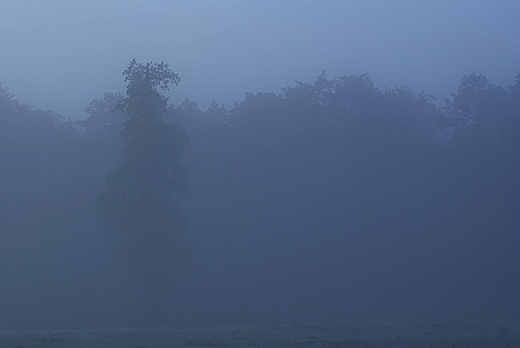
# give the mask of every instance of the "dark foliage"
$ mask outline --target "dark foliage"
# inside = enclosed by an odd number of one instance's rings
[[[162,115],[167,109],[167,98],[160,94],[157,87],[167,90],[170,83],[177,84],[179,79],[165,63],[155,63],[140,64],[133,60],[123,74],[128,83],[126,96],[120,100],[116,108],[129,116],[121,133],[122,147],[121,162],[113,172],[108,175],[105,192],[98,199],[98,211],[109,228],[122,236],[123,248],[133,267],[149,288],[148,292],[152,315],[158,315],[159,308],[157,292],[162,281],[170,278],[172,272],[183,258],[179,256],[187,251],[180,245],[185,223],[177,211],[177,206],[172,197],[175,193],[184,193],[186,189],[186,173],[181,155],[187,143],[187,137],[177,124],[167,124],[162,119]]]
[[[459,88],[441,108],[432,97],[402,87],[380,90],[366,74],[328,79],[323,72],[313,84],[298,82],[280,93],[248,93],[229,110],[215,102],[204,112],[189,100],[170,107],[160,90],[180,81],[166,64],[140,64],[133,61],[123,74],[128,85],[127,94],[107,94],[88,105],[86,120],[73,122],[58,115],[22,105],[0,85],[0,262],[0,277],[9,281],[0,282],[0,326],[25,328],[49,322],[55,325],[146,325],[152,323],[146,316],[173,313],[169,320],[181,323],[242,323],[366,321],[448,321],[519,320],[520,262],[518,251],[520,244],[520,73],[514,86],[503,87],[491,84],[484,75],[464,75]],[[189,257],[185,233],[196,250],[192,280],[172,286]],[[105,233],[95,214],[96,195],[106,183],[97,208],[113,235]],[[114,255],[113,242],[130,271],[125,279]],[[188,172],[190,176],[190,195],[185,196]],[[73,312],[85,313],[80,319]]]

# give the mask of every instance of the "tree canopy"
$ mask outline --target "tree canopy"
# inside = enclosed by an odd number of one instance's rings
[[[483,75],[463,75],[459,87],[442,107],[430,96],[402,87],[380,89],[368,75],[351,75],[330,79],[323,73],[312,83],[299,82],[276,93],[249,93],[229,109],[215,102],[205,111],[189,100],[170,106],[162,91],[180,81],[164,62],[142,64],[132,61],[122,75],[128,84],[126,93],[107,93],[93,100],[86,109],[88,119],[75,121],[19,103],[4,86],[0,86],[0,262],[14,266],[1,268],[2,286],[0,290],[0,326],[16,326],[15,317],[22,323],[45,323],[47,313],[77,324],[135,325],[129,318],[161,318],[159,307],[175,315],[178,323],[200,323],[194,308],[208,310],[202,315],[220,318],[224,324],[243,317],[245,322],[296,321],[302,317],[333,321],[361,317],[394,320],[451,318],[469,320],[514,320],[518,317],[520,282],[519,234],[520,150],[520,73],[512,86],[496,86]],[[197,257],[192,279],[171,284],[193,255]],[[105,310],[120,317],[103,316],[91,303],[102,303]],[[389,303],[409,305],[407,313],[393,311]],[[299,306],[311,296],[316,307]],[[190,194],[181,198],[186,191],[189,172]],[[137,323],[145,325],[158,322],[146,320]],[[100,228],[99,215],[107,227]],[[42,293],[50,300],[42,304]],[[79,318],[76,312],[91,313]]]
[[[121,133],[122,147],[121,162],[107,178],[105,191],[98,199],[98,211],[110,229],[118,233],[122,239],[125,251],[133,267],[149,285],[150,305],[153,311],[157,311],[157,289],[161,279],[170,278],[172,272],[181,260],[185,250],[180,246],[184,229],[184,221],[177,211],[177,205],[173,198],[173,194],[186,192],[186,172],[182,156],[182,152],[187,144],[187,137],[178,124],[166,124],[162,118],[167,106],[167,98],[159,92],[158,87],[166,91],[171,83],[177,84],[179,79],[164,62],[141,64],[133,60],[123,74],[128,85],[125,97],[120,100],[117,109],[121,110],[129,117]]]

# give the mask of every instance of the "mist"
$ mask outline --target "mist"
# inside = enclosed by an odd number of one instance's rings
[[[456,89],[462,74],[481,73],[499,85],[512,85],[519,66],[520,44],[517,33],[520,29],[518,22],[519,5],[510,1],[423,1],[419,4],[414,1],[324,1],[317,5],[312,1],[221,1],[214,3],[199,1],[155,1],[153,5],[139,1],[90,1],[81,5],[65,1],[39,2],[25,0],[3,2],[0,18],[0,29],[3,34],[0,44],[0,81],[25,103],[75,119],[86,118],[84,109],[90,101],[105,92],[121,91],[125,88],[120,73],[133,57],[142,62],[163,60],[169,63],[182,78],[182,83],[168,94],[172,102],[181,103],[186,97],[205,108],[214,100],[229,107],[243,97],[243,92],[280,92],[281,87],[291,86],[295,79],[310,83],[324,70],[331,76],[368,73],[381,88],[404,85],[436,96],[441,103]]]
[[[427,2],[289,1],[153,2],[92,2],[87,3],[7,1],[1,14],[0,68],[0,330],[112,328],[162,326],[268,325],[318,325],[352,323],[515,322],[520,321],[520,198],[520,106],[520,41],[518,37],[520,6],[512,2]],[[161,116],[162,127],[187,142],[174,159],[187,173],[187,193],[174,191],[172,214],[180,226],[173,242],[152,250],[153,259],[140,258],[128,250],[126,235],[105,222],[99,207],[114,172],[124,161],[124,131],[132,114],[120,104],[130,96],[122,73],[134,57],[140,63],[165,61],[181,81],[162,94],[170,100]],[[149,286],[153,284],[156,308],[150,309]]]

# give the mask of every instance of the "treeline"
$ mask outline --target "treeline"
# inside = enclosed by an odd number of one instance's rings
[[[344,320],[363,312],[367,319],[393,317],[399,304],[417,301],[404,316],[421,316],[425,319],[447,318],[464,320],[492,318],[513,319],[520,318],[520,233],[520,73],[513,86],[494,86],[484,75],[464,75],[457,91],[440,107],[432,97],[403,87],[380,90],[366,74],[328,79],[324,73],[312,84],[298,82],[281,93],[246,93],[244,99],[227,108],[214,102],[205,112],[191,101],[169,106],[166,121],[180,124],[191,141],[185,154],[189,175],[190,194],[180,201],[198,264],[199,280],[193,282],[189,295],[218,312],[223,323],[234,321],[266,322],[281,305],[277,320],[313,319]],[[49,316],[69,322],[99,322],[105,310],[107,324],[115,319],[109,315],[125,305],[110,284],[115,282],[109,243],[115,237],[105,234],[94,209],[97,195],[102,191],[106,174],[116,166],[121,147],[119,137],[127,116],[114,108],[123,95],[109,92],[86,107],[87,118],[75,121],[21,104],[0,85],[0,266],[0,279],[9,279],[0,286],[0,327],[16,317],[22,326]],[[212,279],[215,275],[230,276],[229,266],[240,287]],[[102,298],[110,304],[106,309],[93,309],[89,304]],[[106,287],[103,294],[92,295],[88,290],[101,285]],[[82,310],[85,315],[81,320],[64,308]],[[299,303],[313,296],[314,305],[300,308]],[[176,309],[189,314],[189,300]],[[217,301],[235,303],[219,310]],[[40,303],[41,293],[48,299]]]

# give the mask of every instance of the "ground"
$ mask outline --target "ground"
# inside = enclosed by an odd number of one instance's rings
[[[520,323],[484,324],[458,324],[439,323],[433,324],[385,325],[348,325],[304,326],[298,325],[259,327],[243,326],[229,327],[149,329],[85,330],[35,331],[0,332],[0,348],[62,347],[73,348],[80,347],[149,348],[168,347],[241,347],[268,348],[283,347],[360,348],[399,347],[469,347],[489,348],[504,347],[520,347]]]

